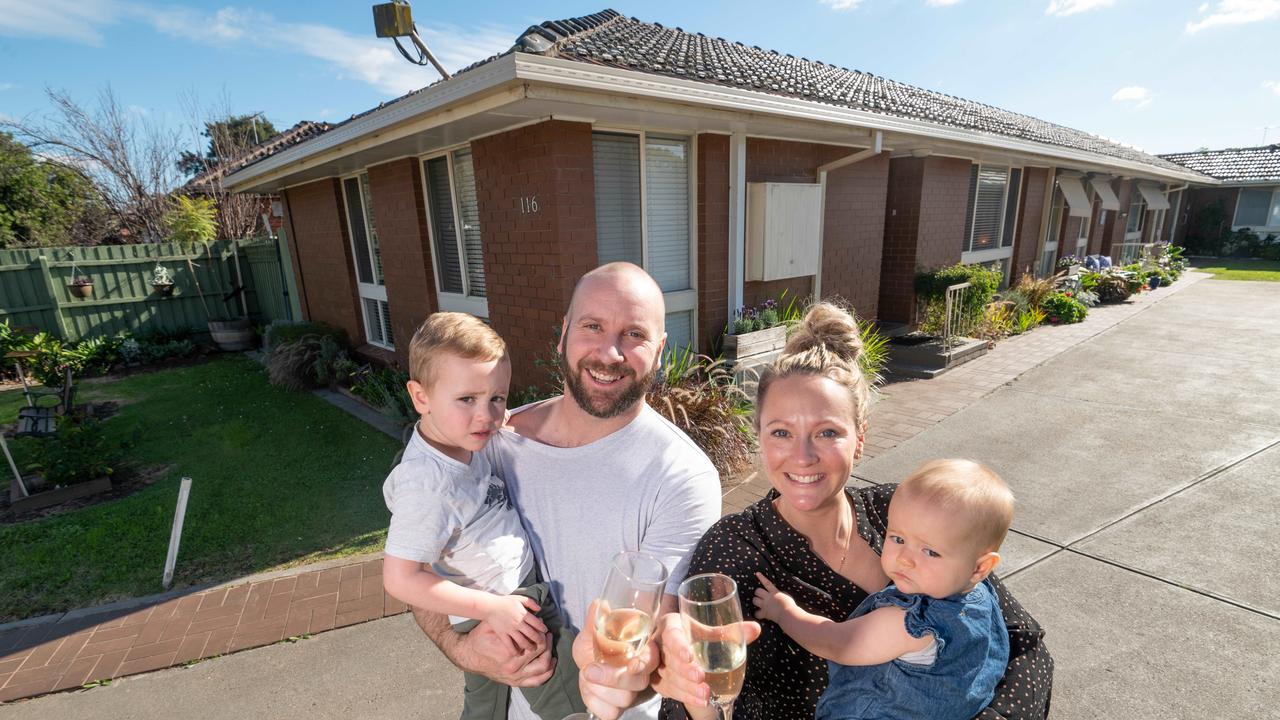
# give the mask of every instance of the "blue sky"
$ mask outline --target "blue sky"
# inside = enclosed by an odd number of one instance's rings
[[[1131,0],[789,0],[782,2],[615,1],[611,7],[641,19],[833,63],[1035,116],[1156,152],[1253,145],[1280,141],[1280,65],[1273,54],[1280,36],[1280,0],[1145,1]],[[408,64],[389,42],[374,38],[369,1],[161,3],[148,0],[0,0],[0,117],[21,118],[46,112],[45,86],[61,89],[87,103],[109,83],[121,104],[139,116],[171,127],[190,126],[182,96],[193,96],[206,105],[227,101],[235,112],[262,111],[281,129],[303,119],[337,121],[436,79],[432,70]],[[610,6],[601,2],[419,2],[413,3],[416,23],[447,68],[456,68],[505,49],[525,27],[546,20],[587,14]]]

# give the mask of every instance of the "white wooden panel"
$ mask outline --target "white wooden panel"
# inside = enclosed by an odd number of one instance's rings
[[[821,186],[817,184],[783,183],[750,183],[748,187],[746,280],[772,280],[816,275],[819,267],[819,242],[821,202]]]

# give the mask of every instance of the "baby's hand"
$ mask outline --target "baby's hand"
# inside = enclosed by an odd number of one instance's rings
[[[530,598],[516,595],[495,596],[490,610],[483,619],[501,636],[505,636],[518,653],[534,649],[542,642],[547,631],[545,624],[534,614],[540,609],[539,605]]]
[[[763,586],[755,591],[753,601],[757,609],[755,615],[756,619],[767,619],[776,622],[796,607],[794,600],[788,595],[780,591],[762,574],[757,572],[756,576]]]

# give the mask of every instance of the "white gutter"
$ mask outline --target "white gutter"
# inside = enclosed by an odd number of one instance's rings
[[[873,139],[872,147],[822,165],[817,168],[820,191],[820,197],[818,227],[818,271],[814,277],[813,295],[815,302],[821,300],[821,291],[824,243],[825,221],[825,206],[827,186],[827,173],[878,155],[884,150],[883,143],[883,131],[875,130]]]
[[[524,53],[515,55],[516,73],[521,80],[657,99],[687,104],[728,108],[746,113],[763,114],[859,127],[995,148],[1115,169],[1127,174],[1140,174],[1151,179],[1171,179],[1208,185],[1221,184],[1211,178],[1189,171],[1165,170],[1148,164],[1096,153],[894,116],[748,90],[662,76],[562,59]]]

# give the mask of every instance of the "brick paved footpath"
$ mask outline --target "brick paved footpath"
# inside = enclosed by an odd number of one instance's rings
[[[0,626],[0,702],[78,687],[86,683],[151,671],[406,612],[408,607],[383,593],[380,556],[363,556],[236,580],[210,589],[192,589]],[[875,404],[864,454],[871,457],[889,450],[1033,368],[1208,275],[1189,273],[1173,286],[1136,297],[1126,304],[1094,307],[1083,324],[1043,328],[1002,342],[986,355],[937,378],[889,383]],[[724,513],[735,512],[763,498],[770,486],[760,472],[753,472],[724,493]]]

